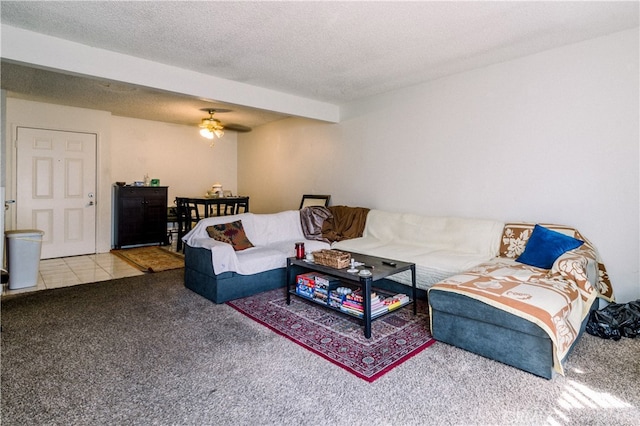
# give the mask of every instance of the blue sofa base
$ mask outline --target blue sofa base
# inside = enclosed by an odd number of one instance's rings
[[[548,379],[554,377],[552,340],[539,326],[529,321],[469,297],[450,292],[431,289],[427,295],[431,309],[432,334],[435,339]],[[564,362],[584,331],[589,316],[587,315],[581,326],[578,337],[562,362]],[[591,305],[591,310],[597,309],[598,299]]]
[[[202,248],[195,248],[185,244],[185,266],[184,279],[185,287],[216,303],[224,303],[230,300],[246,297],[258,293],[286,286],[286,267],[251,275],[242,275],[232,272],[225,272],[215,276],[213,269],[210,250]]]
[[[200,248],[195,248],[185,244],[185,266],[184,279],[185,287],[216,303],[224,303],[228,301],[279,288],[286,287],[286,268],[280,268],[251,275],[242,275],[232,272],[226,272],[218,275],[214,274],[211,257],[211,253],[208,249]],[[393,281],[384,279],[376,283],[376,286],[392,292],[409,294],[408,286]],[[418,289],[418,299],[426,299],[426,291]],[[298,272],[294,270],[295,274],[305,272],[301,268]]]

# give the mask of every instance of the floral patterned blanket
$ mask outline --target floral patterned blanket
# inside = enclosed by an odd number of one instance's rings
[[[584,241],[583,245],[560,256],[550,270],[543,269],[519,263],[514,260],[522,253],[535,224],[506,224],[502,238],[500,256],[488,262],[483,263],[463,273],[450,277],[434,285],[432,289],[454,292],[476,299],[495,307],[528,320],[540,326],[549,336],[553,343],[554,355],[554,368],[559,374],[564,374],[561,362],[579,335],[581,323],[589,313],[589,309],[596,297],[600,297],[608,301],[614,301],[612,288],[605,267],[601,262],[595,248],[573,228],[547,224],[543,226]]]

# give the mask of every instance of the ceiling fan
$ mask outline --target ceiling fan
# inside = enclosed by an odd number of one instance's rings
[[[204,108],[200,110],[208,112],[209,117],[202,119],[200,125],[200,134],[204,137],[211,140],[215,137],[221,138],[224,134],[224,129],[239,132],[250,132],[251,128],[242,125],[229,123],[227,124],[222,124],[219,119],[214,118],[214,113],[224,113],[232,111],[228,109],[222,109]]]

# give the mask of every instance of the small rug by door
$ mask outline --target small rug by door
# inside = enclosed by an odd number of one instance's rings
[[[418,300],[418,314],[414,316],[411,307],[405,307],[373,321],[372,326],[372,335],[369,340],[364,337],[363,326],[359,320],[293,296],[290,305],[286,305],[286,293],[284,289],[277,289],[245,298],[227,302],[230,306],[274,331],[365,380],[372,382],[403,362],[425,349],[435,342],[430,333],[428,312],[426,301]]]
[[[157,246],[148,246],[144,247],[138,247],[118,250],[114,249],[110,251],[135,267],[145,272],[157,272],[180,268],[184,268],[184,256],[179,253],[173,252]]]

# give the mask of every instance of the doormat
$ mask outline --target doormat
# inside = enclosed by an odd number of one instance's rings
[[[414,316],[410,305],[372,321],[372,334],[370,339],[364,338],[364,329],[360,320],[323,307],[292,295],[290,305],[286,305],[286,290],[277,289],[248,297],[227,302],[233,308],[272,330],[368,382],[372,382],[428,347],[435,342],[430,333],[427,301],[418,300],[418,313]]]
[[[140,247],[118,250],[114,249],[110,252],[126,261],[130,264],[144,272],[157,272],[180,268],[184,268],[184,256],[179,253],[173,252],[157,246],[148,246],[146,247]]]

